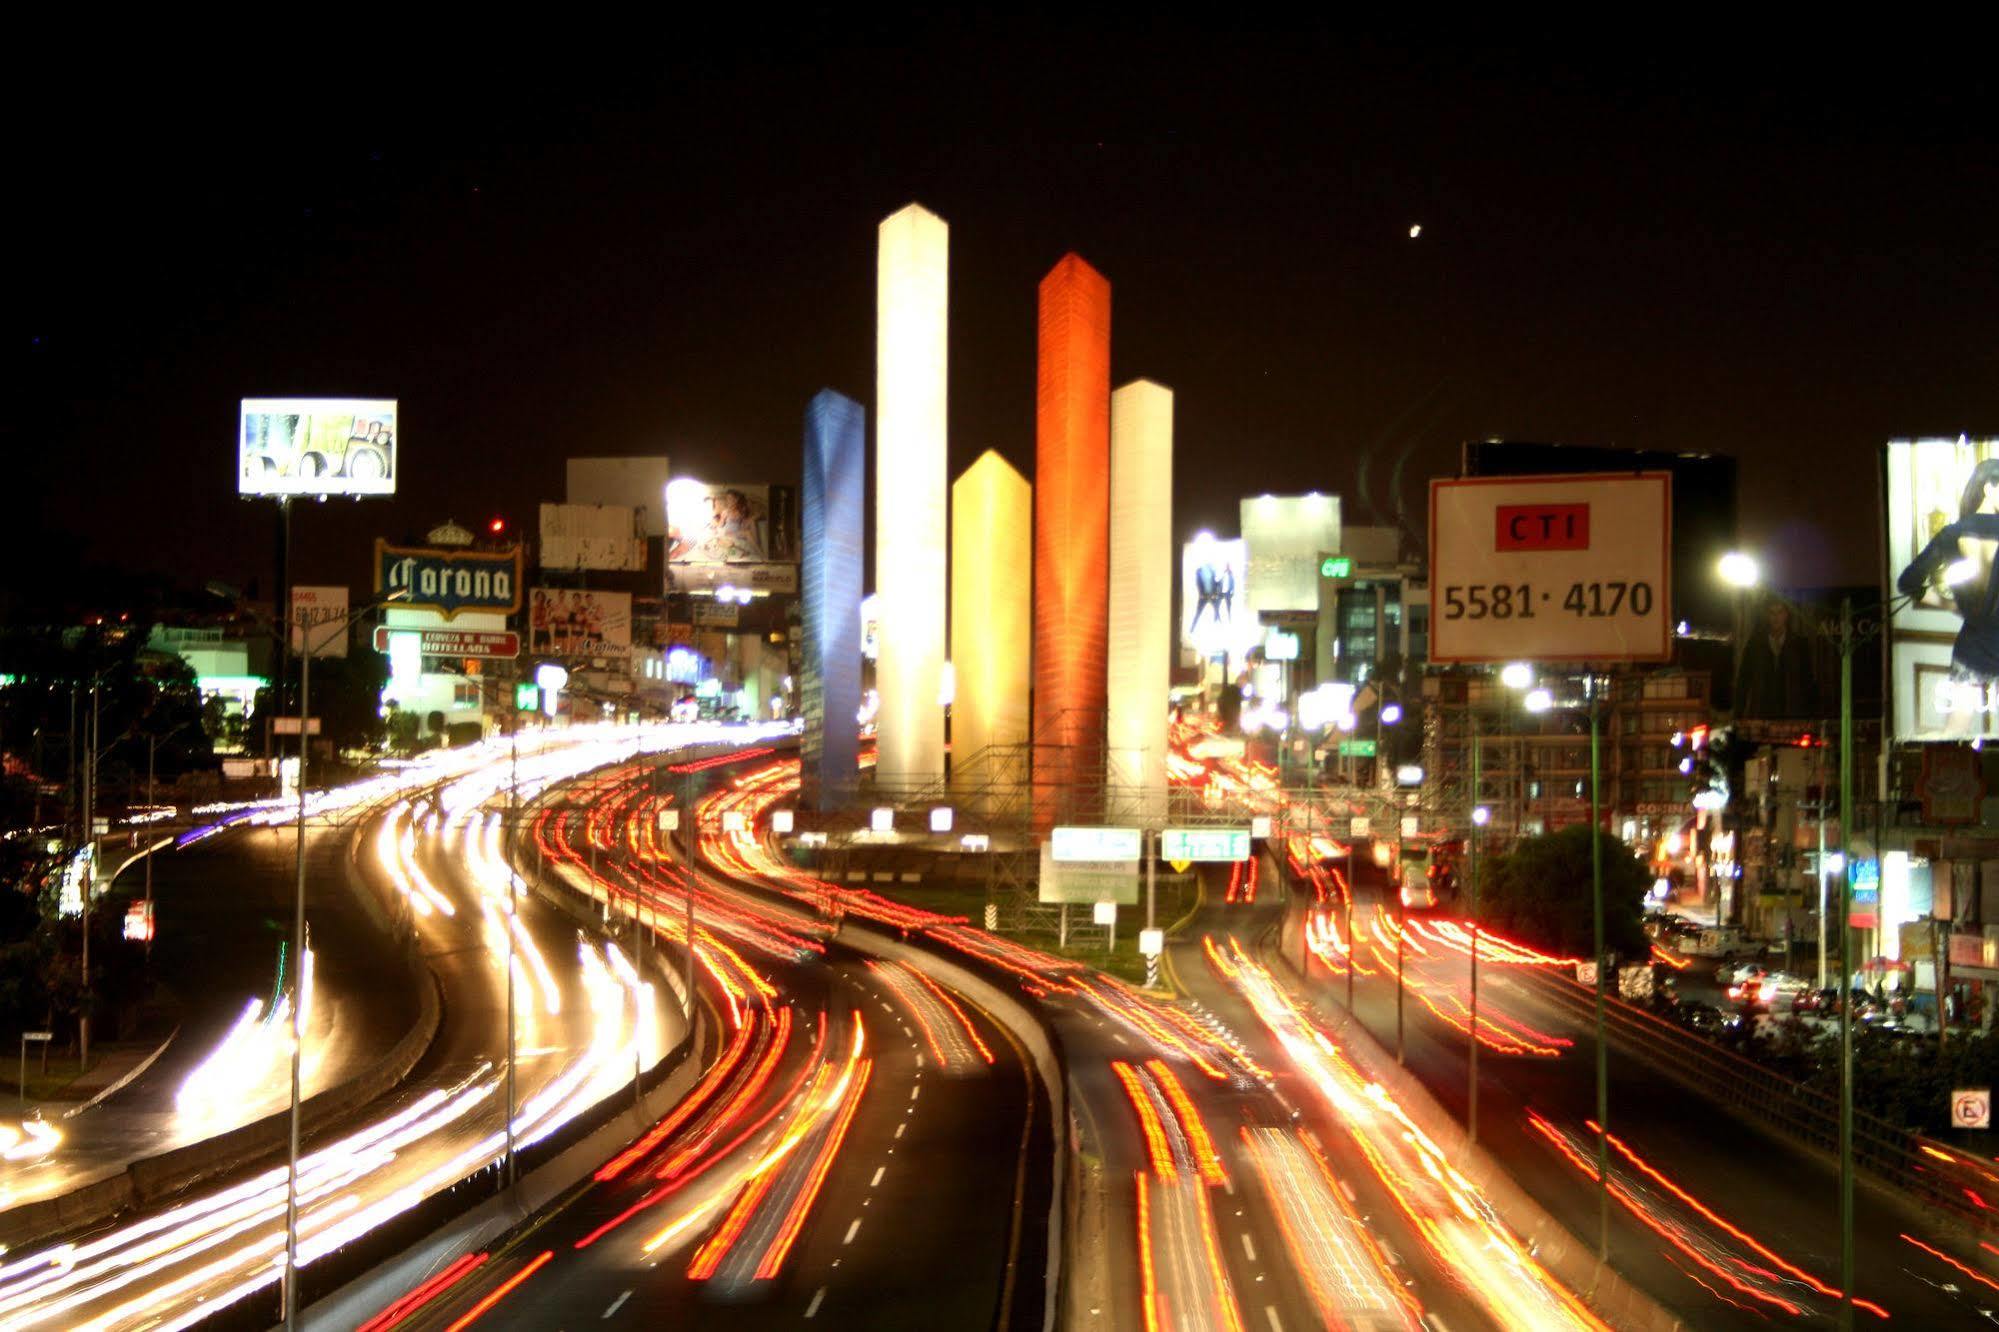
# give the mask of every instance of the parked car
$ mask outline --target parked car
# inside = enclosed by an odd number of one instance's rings
[[[1723,1034],[1736,1019],[1712,1004],[1696,1000],[1685,1000],[1676,1005],[1673,1015],[1674,1020],[1697,1034],[1716,1036]]]

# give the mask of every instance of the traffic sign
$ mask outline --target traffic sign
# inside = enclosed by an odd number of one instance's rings
[[[53,1033],[49,1031],[30,1031],[22,1033],[22,1040],[29,1042],[49,1042],[53,1040]]]
[[[1251,831],[1246,828],[1166,828],[1161,833],[1161,855],[1170,862],[1226,863],[1247,860],[1251,853]]]
[[[1138,947],[1140,954],[1149,958],[1158,956],[1163,950],[1163,930],[1155,928],[1147,928],[1140,931]]]
[[[1099,901],[1093,904],[1093,923],[1100,925],[1115,925],[1117,916],[1117,903],[1113,901]]]
[[[1371,758],[1376,755],[1376,742],[1373,738],[1344,739],[1338,742],[1338,756],[1343,757],[1366,757]]]
[[[1185,873],[1191,866],[1192,862],[1188,860],[1169,860],[1167,864],[1177,873]]]
[[[1139,829],[1129,827],[1057,826],[1052,829],[1050,843],[1050,857],[1057,861],[1104,862],[1136,862],[1140,859],[1142,836]]]
[[[520,655],[519,634],[502,631],[466,631],[432,628],[413,629],[378,625],[374,631],[373,641],[376,652],[388,653],[391,634],[416,634],[419,638],[419,650],[422,656],[450,658],[514,659]]]
[[[1431,482],[1430,660],[1440,662],[1631,662],[1667,660],[1672,646],[1670,474],[1648,473],[1465,478]]]
[[[1352,816],[1349,836],[1356,838],[1366,837],[1370,835],[1371,827],[1371,820],[1366,816]]]
[[[1953,1128],[1964,1129],[1986,1129],[1990,1127],[1991,1107],[1991,1092],[1989,1088],[1954,1090],[1951,1095],[1951,1123]]]
[[[297,717],[279,716],[271,718],[273,735],[296,735],[300,733],[301,719]],[[308,734],[316,736],[321,734],[321,719],[317,717],[306,718],[306,729]]]

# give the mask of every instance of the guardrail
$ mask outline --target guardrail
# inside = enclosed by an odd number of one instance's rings
[[[1604,1006],[1609,1039],[1646,1058],[1657,1071],[1724,1108],[1745,1112],[1766,1126],[1811,1149],[1835,1155],[1839,1147],[1839,1108],[1836,1096],[1787,1077],[1609,995]],[[1999,1213],[1982,1195],[1992,1178],[1958,1153],[1942,1151],[1920,1135],[1856,1108],[1853,1121],[1853,1152],[1856,1168],[1919,1206],[1937,1209],[1980,1230],[1999,1229]],[[1566,975],[1523,967],[1517,974],[1524,984],[1583,1023],[1594,1021],[1594,990]]]

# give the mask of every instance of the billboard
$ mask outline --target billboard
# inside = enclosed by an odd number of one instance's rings
[[[296,655],[304,654],[309,639],[314,657],[346,657],[349,634],[325,627],[345,620],[349,613],[348,589],[343,586],[295,586],[291,596],[290,632],[291,652]]]
[[[620,571],[643,572],[646,561],[640,509],[617,505],[572,503],[558,504],[544,503],[539,506],[540,564],[543,569]]]
[[[389,495],[395,492],[397,437],[397,400],[353,399],[267,398],[240,401],[238,477],[240,495]]]
[[[1338,497],[1314,493],[1301,496],[1264,495],[1240,501],[1241,532],[1245,549],[1245,589],[1249,611],[1317,611],[1321,556],[1340,551],[1340,507]]]
[[[665,536],[665,512],[659,499],[671,475],[669,458],[662,456],[571,458],[565,460],[565,500],[570,504],[603,505],[640,509],[641,534],[652,539]]]
[[[1242,539],[1219,540],[1203,532],[1182,545],[1180,635],[1182,645],[1205,659],[1224,655],[1240,660],[1261,639],[1262,629],[1254,612],[1248,608],[1244,594],[1246,552]]]
[[[379,596],[400,590],[409,592],[408,599],[398,602],[396,609],[429,609],[449,619],[462,612],[513,614],[521,609],[521,553],[518,547],[495,552],[456,548],[398,547],[378,538],[375,545],[375,593]]]
[[[1667,473],[1439,479],[1431,482],[1430,660],[1437,662],[1634,662],[1667,660],[1671,651],[1671,480]]]
[[[531,590],[529,610],[529,651],[571,658],[628,659],[631,653],[631,595],[624,593],[591,590],[537,587]]]
[[[712,485],[681,477],[666,486],[667,548],[673,591],[686,591],[730,586],[774,592],[797,592],[796,497],[794,488],[753,485]]]
[[[1887,447],[1888,577],[1902,597],[1889,623],[1889,664],[1895,738],[1902,742],[1999,738],[1999,587],[1994,580],[1994,558],[1999,549],[1999,441],[1959,438],[1891,442]]]

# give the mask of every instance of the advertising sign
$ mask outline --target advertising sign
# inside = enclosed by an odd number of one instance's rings
[[[408,590],[409,599],[396,603],[397,609],[429,609],[449,618],[466,611],[513,614],[521,608],[521,553],[518,546],[505,551],[396,547],[378,538],[375,550],[375,593],[379,596],[398,590]]]
[[[1662,473],[1440,479],[1431,483],[1431,660],[1439,662],[1634,662],[1667,660],[1672,640],[1670,476]]]
[[[710,485],[681,477],[665,487],[668,556],[675,591],[729,586],[789,593],[797,590],[796,500],[794,488],[753,485]]]
[[[643,572],[645,565],[645,545],[640,526],[641,510],[623,506],[573,503],[561,504],[544,503],[539,506],[540,566],[545,569]]]
[[[349,613],[349,595],[346,586],[296,586],[292,588],[290,624],[291,652],[296,655],[304,654],[308,640],[314,657],[346,657],[349,634],[328,627],[346,619]]]
[[[1239,862],[1248,859],[1251,853],[1251,837],[1249,828],[1166,828],[1161,833],[1161,856],[1170,862],[1199,862],[1210,863]]]
[[[1889,626],[1890,682],[1897,741],[1999,739],[1999,588],[1993,581],[1994,558],[1999,549],[1999,440],[1899,440],[1887,445],[1887,547],[1889,580],[1908,603],[1895,610]]]
[[[1319,608],[1320,571],[1323,556],[1340,550],[1340,503],[1336,496],[1312,494],[1301,496],[1264,495],[1240,501],[1241,532],[1246,551],[1246,577],[1247,607],[1253,612],[1282,610],[1315,611]]]
[[[392,635],[418,639],[418,655],[425,657],[458,658],[515,659],[519,654],[519,636],[513,632],[396,628],[379,626],[374,630],[373,644],[376,651],[387,654],[391,651]]]
[[[1244,543],[1240,539],[1220,540],[1204,533],[1182,546],[1180,639],[1183,646],[1206,659],[1225,655],[1240,659],[1260,640],[1263,630],[1255,614],[1249,610],[1243,591],[1246,576]]]
[[[397,400],[272,398],[241,400],[239,424],[238,493],[245,495],[389,495],[395,492],[397,435]]]
[[[1051,830],[1050,845],[1052,858],[1059,861],[1098,862],[1137,862],[1141,854],[1142,835],[1138,828],[1086,826],[1057,826]]]
[[[529,651],[571,658],[601,658],[628,659],[631,653],[631,596],[627,593],[536,587],[530,593]]]
[[[1036,898],[1043,903],[1094,904],[1100,902],[1137,903],[1139,890],[1139,868],[1135,857],[1128,861],[1076,861],[1056,858],[1054,842],[1042,842]]]

